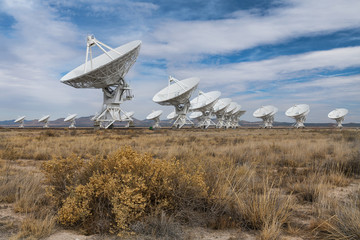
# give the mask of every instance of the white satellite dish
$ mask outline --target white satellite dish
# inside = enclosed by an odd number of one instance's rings
[[[239,123],[239,118],[243,115],[244,115],[246,111],[242,110],[241,109],[241,105],[237,104],[236,108],[233,111],[231,117],[231,127],[235,129],[236,128],[240,126]]]
[[[146,119],[150,120],[154,120],[155,122],[153,126],[151,127],[154,128],[160,128],[160,117],[163,112],[162,110],[156,110],[158,111],[154,111],[147,116]]]
[[[278,112],[278,108],[275,107],[271,105],[267,105],[259,108],[253,113],[253,116],[257,118],[261,118],[263,121],[263,128],[271,128],[273,127],[274,117],[277,112]]]
[[[304,122],[306,121],[306,117],[309,113],[310,112],[310,108],[309,105],[305,104],[298,104],[300,105],[295,105],[291,107],[285,112],[286,116],[290,117],[296,120],[296,122],[294,125],[294,127],[299,128],[304,128]]]
[[[193,119],[197,119],[200,120],[202,118],[203,114],[202,112],[192,112],[189,116],[189,118]]]
[[[125,128],[129,128],[133,123],[133,118],[131,117],[135,114],[134,113],[133,111],[129,112],[123,112],[123,115],[122,113],[120,120],[121,118],[121,121],[127,122],[125,126]]]
[[[173,112],[169,113],[171,114],[168,114],[166,118],[170,120],[173,120],[178,117],[178,116],[174,110]]]
[[[338,129],[343,127],[342,124],[343,120],[344,122],[344,117],[348,114],[348,110],[344,108],[338,108],[340,109],[336,109],[332,111],[328,114],[328,117],[331,119],[336,120],[337,124]]]
[[[185,79],[180,81],[170,76],[169,79],[168,86],[160,91],[153,97],[153,101],[161,105],[170,106],[174,106],[177,117],[173,124],[173,127],[180,128],[186,124],[193,124],[191,120],[186,117],[190,107],[190,103],[189,99],[194,90],[196,89],[199,83],[200,79],[195,77]]]
[[[231,101],[231,99],[229,98],[220,98],[216,103],[213,108],[214,112],[215,116],[216,114],[217,121],[216,128],[221,128],[225,126],[225,116],[226,108],[230,105]]]
[[[237,107],[237,103],[235,102],[231,102],[227,108],[226,107],[225,114],[225,122],[224,126],[225,128],[229,128],[232,127],[232,115],[234,111]]]
[[[77,115],[78,114],[72,114],[70,115],[64,119],[64,122],[71,122],[70,126],[68,127],[71,128],[76,128],[75,125],[76,121],[75,123],[75,119]]]
[[[215,105],[221,94],[221,92],[217,91],[213,91],[205,93],[201,91],[199,91],[199,93],[197,97],[190,101],[191,106],[190,107],[190,111],[196,112],[197,111],[202,112],[202,117],[198,124],[198,127],[207,128],[211,125],[217,125],[212,121],[211,117],[213,113],[213,106]]]
[[[13,122],[18,123],[20,123],[19,128],[24,128],[24,121],[26,117],[27,116],[23,116],[18,118]]]
[[[50,116],[51,115],[48,115],[44,116],[37,121],[40,122],[44,123],[43,129],[44,128],[48,128],[48,124]]]
[[[85,63],[76,68],[61,78],[61,82],[76,88],[101,88],[103,92],[103,106],[100,113],[93,118],[101,127],[108,128],[116,121],[121,121],[121,113],[125,113],[120,109],[120,104],[124,101],[129,100],[133,98],[129,84],[124,79],[125,76],[135,62],[139,53],[141,41],[133,41],[114,49],[99,41],[93,36],[93,35],[87,36],[87,46]],[[92,47],[96,45],[105,53],[92,59]],[[106,48],[110,51],[107,51],[103,48]]]

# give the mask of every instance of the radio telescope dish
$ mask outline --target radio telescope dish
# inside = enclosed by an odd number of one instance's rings
[[[189,116],[190,119],[201,119],[203,115],[202,112],[192,112]]]
[[[235,105],[237,105],[235,109],[233,111],[231,117],[231,127],[235,129],[235,128],[239,127],[239,118],[244,114],[245,114],[246,111],[241,110],[241,105],[237,104]]]
[[[23,116],[18,118],[13,122],[18,123],[20,123],[19,128],[24,128],[24,121],[26,117],[27,116]]]
[[[174,110],[172,113],[171,111],[171,113],[167,115],[167,119],[172,120],[178,117],[178,116]]]
[[[216,103],[213,108],[215,116],[216,116],[217,120],[216,128],[221,128],[225,126],[225,116],[226,108],[230,105],[231,101],[231,99],[229,98],[220,98]]]
[[[48,128],[48,124],[50,116],[51,115],[47,115],[43,117],[38,120],[38,122],[43,122],[44,124],[43,128]]]
[[[344,122],[344,117],[348,114],[348,110],[344,108],[338,108],[340,109],[336,109],[332,111],[328,114],[328,117],[331,119],[336,120],[337,124],[338,129],[343,127],[342,124],[343,120]]]
[[[190,103],[189,99],[194,90],[196,89],[199,83],[200,79],[195,77],[185,79],[180,81],[170,76],[169,79],[168,86],[161,90],[153,97],[153,101],[161,105],[170,106],[175,106],[175,111],[177,115],[176,119],[173,124],[173,127],[180,128],[184,126],[182,125],[189,124],[193,124],[191,120],[186,117],[190,107]]]
[[[202,116],[201,120],[198,124],[198,127],[207,128],[211,125],[217,125],[212,121],[211,117],[213,113],[213,106],[215,105],[221,94],[219,91],[213,91],[205,93],[201,91],[199,91],[199,96],[190,101],[190,111],[197,111],[202,112]]]
[[[70,126],[68,127],[71,128],[76,128],[75,125],[76,121],[75,123],[75,119],[77,115],[78,114],[72,114],[70,115],[64,119],[64,122],[71,122]]]
[[[275,107],[271,105],[265,105],[267,106],[263,106],[256,110],[253,114],[253,116],[257,118],[261,118],[263,121],[263,128],[272,128],[273,126],[274,119],[274,115],[278,112],[278,108]]]
[[[300,105],[295,105],[291,107],[285,112],[286,116],[290,117],[296,120],[296,122],[294,125],[294,127],[299,128],[304,128],[304,122],[306,121],[306,117],[310,111],[310,109],[309,105],[305,104],[298,104]]]
[[[237,107],[237,103],[233,102],[232,101],[226,109],[225,112],[225,122],[224,126],[225,128],[229,128],[232,127],[232,115],[234,111]]]
[[[163,112],[162,110],[156,110],[158,111],[154,111],[147,116],[146,119],[150,120],[154,120],[155,122],[153,126],[151,127],[156,128],[160,128],[160,117]]]
[[[116,121],[121,121],[121,113],[125,113],[120,109],[120,104],[127,100],[131,100],[133,97],[129,84],[123,79],[135,62],[140,51],[141,41],[133,41],[114,49],[99,41],[92,35],[87,36],[87,48],[86,52],[85,63],[74,69],[61,78],[61,82],[70,86],[77,88],[98,88],[103,90],[103,105],[100,113],[93,118],[96,124],[94,124],[104,128],[108,128]],[[97,46],[105,53],[92,59],[92,46]],[[108,49],[107,52],[104,48]]]

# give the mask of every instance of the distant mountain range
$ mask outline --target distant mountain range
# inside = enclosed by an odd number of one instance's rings
[[[76,119],[76,127],[93,127],[93,121],[91,121],[92,115],[87,117],[80,117]],[[49,121],[49,127],[67,127],[70,125],[68,122],[64,122],[64,118],[60,118],[56,120]],[[133,118],[135,127],[150,127],[154,122],[151,120],[140,120]],[[42,127],[44,123],[39,123],[37,119],[32,120],[24,120],[24,127]],[[332,127],[336,125],[335,123],[305,123],[306,126],[311,127]],[[259,127],[262,123],[261,121],[253,122],[244,121],[240,121],[239,124],[244,127]],[[15,127],[19,125],[19,123],[14,123],[14,120],[7,120],[3,121],[0,121],[0,127]],[[293,123],[283,122],[274,122],[274,127],[289,127],[293,125]],[[172,125],[172,120],[161,120],[160,125],[164,127],[168,127]],[[348,123],[342,125],[345,127],[360,127],[360,123]],[[113,127],[124,127],[126,123],[124,122],[116,122]]]

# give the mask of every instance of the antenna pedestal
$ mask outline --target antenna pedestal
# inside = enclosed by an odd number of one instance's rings
[[[226,123],[224,116],[217,116],[218,122],[217,120],[216,127],[216,128],[220,128],[225,127]]]
[[[44,124],[43,128],[48,128],[49,126],[48,125],[48,121],[47,121],[45,122],[44,123]]]
[[[160,117],[153,119],[155,122],[152,127],[153,129],[158,128],[160,128]]]
[[[263,126],[261,127],[266,128],[272,128],[273,126],[274,118],[273,114],[272,116],[266,116],[262,118],[263,120]]]
[[[20,123],[19,128],[24,128],[24,120],[23,120],[18,123]]]
[[[127,124],[126,122],[125,128],[133,127],[134,126],[133,121],[127,121]]]
[[[337,128],[342,128],[343,127],[342,122],[344,121],[344,117],[340,118],[337,118],[336,120],[337,124]]]
[[[216,127],[217,128],[221,128],[226,127],[226,108],[225,108],[222,110],[217,112],[216,115],[217,120]]]
[[[103,107],[100,114],[94,118],[95,124],[93,125],[100,125],[100,127],[107,129],[116,121],[125,121],[121,117],[121,113],[125,114],[120,107],[120,104],[124,101],[132,99],[131,90],[128,85],[124,80],[120,78],[118,86],[109,86],[102,89],[103,93]]]
[[[226,115],[225,118],[224,124],[224,128],[226,128],[227,129],[232,127],[232,122],[231,115]]]
[[[130,116],[130,113],[126,113],[125,111],[124,115],[121,116],[121,121],[123,121],[127,122],[125,126],[125,128],[133,127],[134,125],[134,123],[132,117],[131,117],[133,113],[132,112]]]
[[[181,128],[186,124],[193,124],[193,122],[185,115],[187,114],[190,107],[190,102],[188,99],[187,102],[184,104],[179,104],[175,106],[176,113],[178,116],[174,122],[173,125],[173,127],[177,128]]]
[[[71,122],[70,126],[68,127],[71,128],[76,128],[75,125],[76,121],[75,123],[75,119],[74,118]]]
[[[240,126],[238,122],[238,121],[237,117],[236,119],[234,118],[231,122],[231,128],[235,129]]]
[[[305,128],[304,122],[306,121],[306,116],[301,116],[296,118],[295,117],[296,122],[294,126],[296,128]]]
[[[211,118],[212,112],[208,112],[210,111],[206,112],[202,112],[203,115],[202,115],[201,119],[198,124],[198,127],[206,129],[210,126],[214,126],[216,125],[215,122],[213,122]]]

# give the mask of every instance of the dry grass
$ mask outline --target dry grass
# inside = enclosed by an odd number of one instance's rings
[[[257,231],[258,239],[277,239],[287,235],[304,236],[308,238],[323,237],[327,239],[356,239],[356,226],[360,223],[357,200],[353,198],[331,212],[329,204],[338,204],[341,200],[332,198],[331,192],[339,188],[345,188],[355,181],[360,172],[360,135],[357,130],[347,129],[342,130],[310,129],[303,130],[285,129],[250,129],[226,130],[210,129],[206,131],[198,130],[173,130],[161,129],[154,131],[138,129],[104,131],[82,130],[41,130],[14,130],[0,129],[0,156],[4,161],[0,162],[0,202],[14,202],[14,208],[20,212],[39,212],[39,206],[49,206],[48,200],[37,194],[44,187],[41,181],[42,176],[37,171],[31,175],[32,180],[20,177],[18,173],[29,167],[38,169],[41,163],[45,161],[71,157],[73,153],[85,162],[97,156],[107,158],[109,154],[125,146],[130,146],[139,153],[151,153],[155,159],[171,160],[174,156],[186,170],[203,172],[208,196],[206,202],[198,203],[198,207],[188,207],[189,202],[179,200],[178,212],[158,214],[150,213],[135,225],[140,233],[163,237],[177,236],[179,223],[191,226],[205,226],[216,229],[235,228]],[[312,223],[300,228],[294,227],[299,225],[295,220],[302,218],[296,208],[309,205],[313,210],[308,213],[308,219],[314,219]],[[45,219],[46,214],[37,214],[28,218]],[[27,233],[29,228],[24,220],[22,231]],[[180,196],[187,188],[176,189]],[[149,226],[154,226],[155,232],[149,232]],[[63,193],[68,184],[63,180]],[[24,180],[30,183],[26,188],[23,184]],[[345,230],[345,226],[354,226],[349,230]],[[58,174],[63,174],[67,171],[62,169]],[[39,229],[33,231],[43,232]]]

